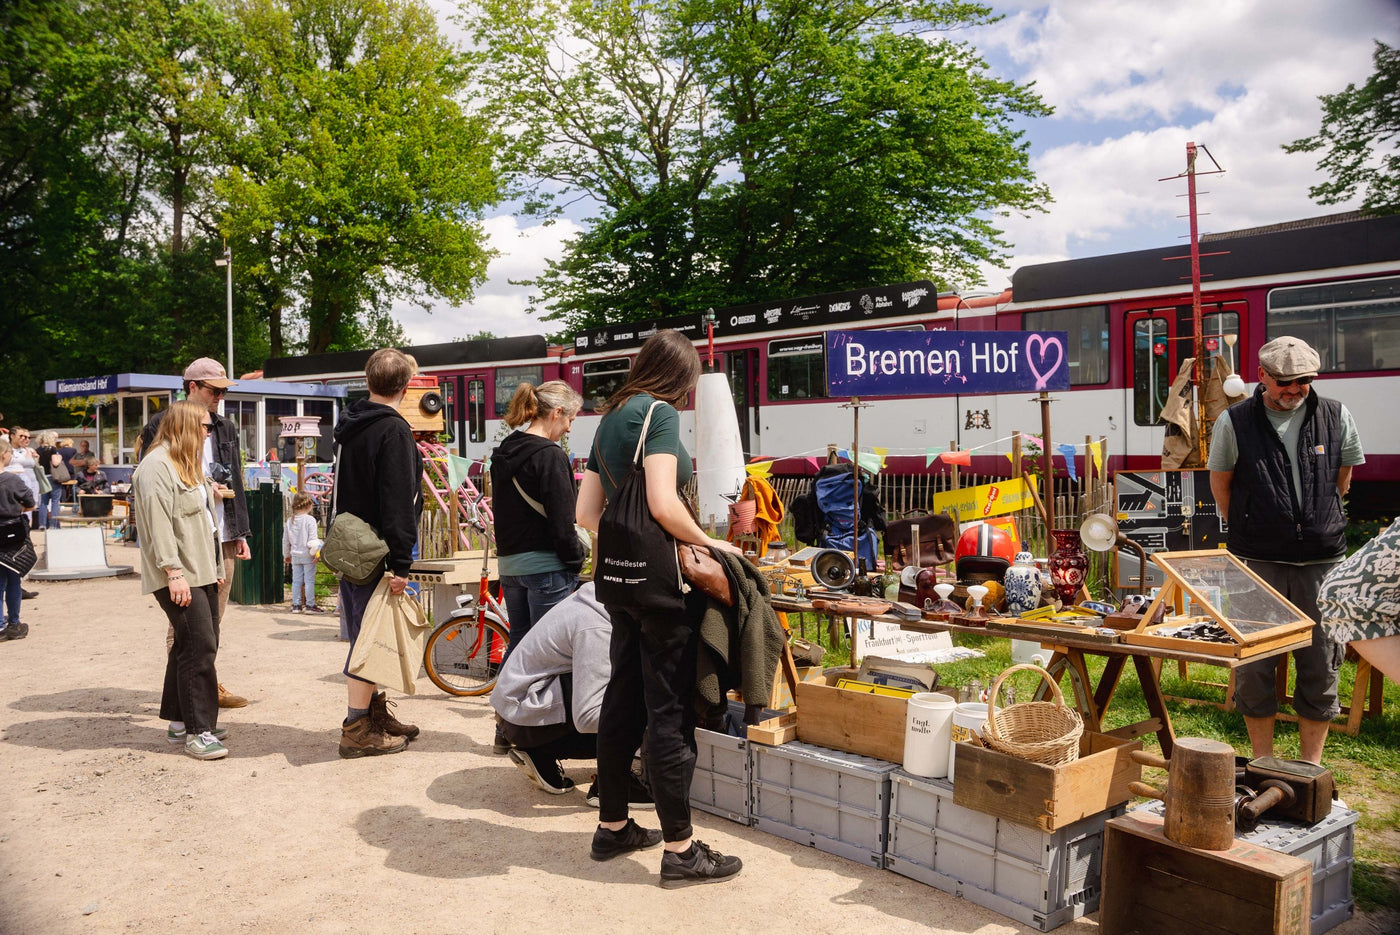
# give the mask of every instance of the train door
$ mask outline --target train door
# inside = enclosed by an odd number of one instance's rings
[[[486,375],[469,374],[458,378],[462,383],[462,392],[460,397],[463,401],[458,419],[459,450],[462,456],[475,457],[474,452],[479,450],[487,441],[486,414]]]
[[[743,452],[746,460],[759,452],[761,426],[759,420],[760,396],[757,385],[758,373],[758,352],[754,349],[745,349],[721,353],[721,367],[727,378],[735,406]]]
[[[1125,404],[1125,454],[1130,457],[1160,456],[1164,432],[1160,417],[1174,379],[1183,362],[1193,356],[1194,334],[1192,308],[1187,304],[1129,311],[1126,318],[1127,362],[1128,377]],[[1214,357],[1224,357],[1237,372],[1240,367],[1245,335],[1243,329],[1246,305],[1243,301],[1202,304],[1203,350],[1210,368]]]

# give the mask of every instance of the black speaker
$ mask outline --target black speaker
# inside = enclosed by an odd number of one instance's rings
[[[857,572],[853,559],[845,552],[833,549],[823,549],[811,559],[810,566],[811,572],[816,582],[830,589],[846,589],[853,583]]]
[[[419,404],[423,411],[433,415],[439,413],[443,408],[443,398],[436,392],[430,392],[424,394],[420,399]]]

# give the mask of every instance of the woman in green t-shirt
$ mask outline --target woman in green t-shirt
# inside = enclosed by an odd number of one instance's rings
[[[682,613],[657,613],[616,605],[606,605],[612,621],[611,648],[612,674],[602,702],[597,743],[600,821],[590,849],[592,858],[600,861],[665,842],[661,868],[661,885],[669,887],[720,881],[734,876],[742,866],[738,858],[722,855],[693,838],[688,797],[696,756],[693,697],[699,621],[705,607],[704,593],[692,588]],[[644,462],[647,504],[655,521],[677,540],[741,554],[733,544],[706,536],[681,500],[677,488],[692,475],[690,457],[680,440],[678,406],[682,406],[700,376],[699,356],[690,341],[675,330],[661,330],[643,343],[625,384],[601,407],[603,414],[578,495],[576,520],[587,529],[596,530],[606,502],[627,474],[647,412],[659,400],[646,433]],[[645,730],[647,743],[643,752],[661,831],[642,829],[628,815],[628,772]]]

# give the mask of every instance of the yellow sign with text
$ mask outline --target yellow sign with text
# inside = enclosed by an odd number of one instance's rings
[[[1027,480],[1023,478],[1013,478],[1003,481],[936,494],[933,499],[933,512],[955,512],[960,522],[970,522],[1017,512],[1034,506]]]

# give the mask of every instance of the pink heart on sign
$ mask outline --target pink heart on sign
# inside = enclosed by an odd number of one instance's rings
[[[1027,339],[1026,346],[1027,364],[1037,379],[1035,389],[1044,389],[1050,376],[1056,372],[1065,359],[1064,349],[1059,338],[1045,338],[1037,334],[1033,334]],[[1036,365],[1037,358],[1043,364],[1051,347],[1055,352],[1054,362],[1043,373]]]

